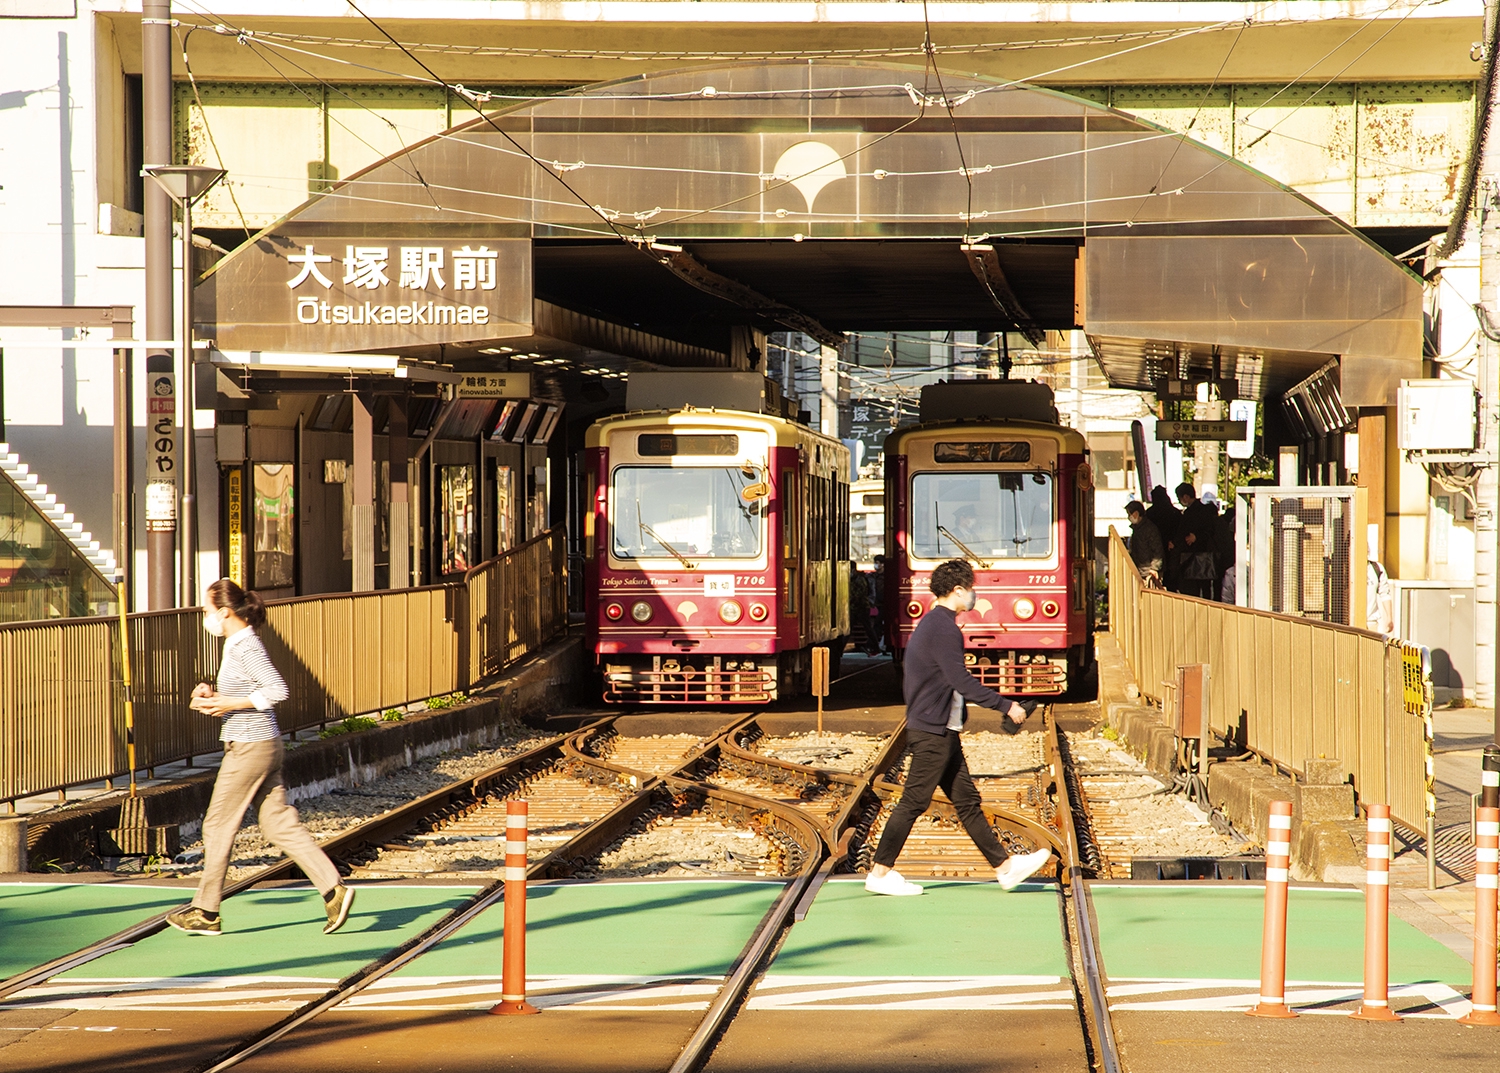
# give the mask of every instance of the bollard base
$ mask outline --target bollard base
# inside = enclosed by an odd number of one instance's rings
[[[1378,1006],[1362,1005],[1360,1009],[1351,1014],[1351,1018],[1377,1022],[1400,1022],[1402,1018],[1390,1010],[1388,1006]]]
[[[1261,1002],[1246,1012],[1248,1016],[1281,1019],[1288,1019],[1295,1018],[1299,1016],[1293,1012],[1283,1003],[1273,1003]]]
[[[538,1014],[543,1011],[524,1000],[503,1000],[491,1008],[489,1013],[493,1015],[525,1015]]]
[[[1458,1023],[1470,1026],[1500,1026],[1500,1013],[1493,1011],[1471,1010],[1470,1013],[1458,1019]]]

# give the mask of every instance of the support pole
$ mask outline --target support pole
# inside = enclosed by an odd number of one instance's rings
[[[171,355],[156,347],[147,353],[148,453],[146,501],[147,513],[147,586],[149,610],[162,610],[175,606],[178,461],[175,438],[175,397],[177,390]],[[172,163],[170,0],[142,0],[141,34],[142,64],[143,165],[163,165]],[[162,341],[173,337],[172,201],[166,191],[151,181],[143,184],[145,267],[145,338]]]
[[[523,800],[507,801],[503,943],[502,1000],[489,1011],[497,1015],[516,1015],[535,1014],[541,1011],[526,1001],[526,954],[525,950],[527,863],[527,802]]]
[[[179,202],[182,214],[180,320],[178,337],[181,341],[178,358],[179,371],[179,393],[182,398],[182,514],[179,524],[181,543],[181,607],[193,607],[202,601],[197,588],[197,559],[199,538],[197,511],[197,479],[195,425],[196,388],[193,363],[192,336],[192,270],[193,254],[191,214],[191,196]]]
[[[1292,807],[1291,801],[1274,801],[1270,803],[1269,836],[1266,847],[1266,872],[1260,993],[1259,1003],[1247,1013],[1252,1016],[1276,1018],[1291,1018],[1297,1016],[1285,1004],[1286,931]]]
[[[352,396],[352,509],[351,520],[352,574],[352,592],[372,591],[375,587],[374,564],[375,466],[373,432],[373,397],[356,394]]]
[[[1369,804],[1367,808],[1367,854],[1366,921],[1363,1004],[1351,1017],[1370,1021],[1398,1021],[1402,1019],[1389,1009],[1389,873],[1392,850],[1392,829],[1389,804]]]
[[[394,589],[410,587],[411,581],[411,555],[408,468],[408,398],[402,394],[389,397],[389,418],[387,436],[387,444],[390,475],[388,587]]]
[[[1480,806],[1476,824],[1475,935],[1471,1012],[1458,1020],[1464,1024],[1476,1026],[1500,1026],[1500,1014],[1497,1010],[1497,875],[1500,867],[1500,808]]]

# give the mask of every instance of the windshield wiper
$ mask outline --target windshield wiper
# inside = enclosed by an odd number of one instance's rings
[[[979,557],[976,553],[960,540],[950,531],[946,527],[939,524],[937,528],[939,533],[959,548],[968,560],[972,561],[982,569],[991,569],[991,563]]]
[[[696,568],[693,563],[674,547],[658,535],[654,529],[640,518],[638,512],[638,527],[643,534],[648,535],[665,549],[687,569],[692,570]]]

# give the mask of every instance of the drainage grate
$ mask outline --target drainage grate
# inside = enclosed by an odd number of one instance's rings
[[[1172,881],[1219,880],[1264,881],[1266,864],[1264,857],[1236,856],[1232,857],[1134,857],[1131,861],[1131,880]]]

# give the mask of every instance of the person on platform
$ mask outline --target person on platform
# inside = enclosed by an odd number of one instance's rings
[[[868,651],[871,656],[879,655],[886,646],[885,584],[886,558],[884,554],[876,554],[873,558],[873,571],[868,583],[869,615],[869,647]]]
[[[935,598],[931,610],[921,619],[906,650],[903,664],[907,738],[912,760],[899,801],[881,835],[865,887],[873,894],[902,896],[923,894],[922,886],[907,881],[893,868],[916,820],[926,811],[935,789],[940,787],[953,805],[971,839],[995,871],[997,880],[1003,890],[1012,890],[1048,862],[1049,848],[1011,857],[1000,844],[981,807],[981,797],[969,773],[959,737],[967,717],[966,701],[1003,712],[1007,731],[1015,733],[1035,707],[1035,702],[1010,700],[983,685],[964,667],[962,634],[956,620],[959,613],[974,609],[974,573],[967,561],[955,560],[940,564],[932,573],[929,587]]]
[[[1182,509],[1178,545],[1179,555],[1177,592],[1207,600],[1215,599],[1217,573],[1215,560],[1217,510],[1200,499],[1191,483],[1183,482],[1177,486],[1177,497]]]
[[[1148,517],[1145,506],[1137,500],[1126,504],[1126,514],[1132,530],[1128,546],[1133,561],[1145,580],[1156,582],[1159,586],[1165,553],[1160,531]]]
[[[344,925],[353,904],[354,891],[342,883],[338,872],[287,801],[282,772],[284,749],[273,707],[290,695],[256,632],[266,622],[262,599],[228,579],[220,579],[208,587],[203,610],[203,627],[212,635],[225,637],[216,684],[203,683],[194,688],[190,708],[222,722],[223,757],[203,824],[204,872],[190,906],[167,914],[166,923],[191,935],[221,935],[220,901],[235,835],[247,810],[256,806],[262,833],[291,857],[322,894],[326,914],[325,935]]]
[[[1394,610],[1394,588],[1380,559],[1379,526],[1372,524],[1367,527],[1367,546],[1366,629],[1389,637],[1394,636],[1396,629]]]
[[[1164,550],[1162,580],[1166,588],[1175,590],[1179,554],[1178,531],[1182,514],[1173,504],[1170,496],[1164,486],[1157,485],[1150,493],[1151,504],[1146,511],[1146,516],[1156,527],[1161,538]]]

